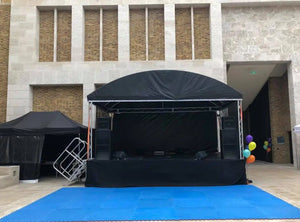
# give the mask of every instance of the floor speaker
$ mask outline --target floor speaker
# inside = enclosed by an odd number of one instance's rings
[[[97,129],[95,133],[95,145],[96,153],[95,158],[99,160],[109,160],[111,156],[111,131],[108,129]]]
[[[222,155],[222,159],[240,159],[240,155],[239,142],[238,130],[236,129],[232,129],[228,128],[230,129],[225,129],[221,130],[221,141]]]

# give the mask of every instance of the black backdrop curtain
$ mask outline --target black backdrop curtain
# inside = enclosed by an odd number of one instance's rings
[[[217,150],[217,140],[216,117],[216,112],[190,112],[188,113],[131,113],[115,114],[113,122],[113,132],[112,136],[113,146],[112,144],[113,150],[121,150],[130,155],[152,155],[154,151],[164,151],[175,152],[178,154],[194,155],[197,151],[204,150]]]

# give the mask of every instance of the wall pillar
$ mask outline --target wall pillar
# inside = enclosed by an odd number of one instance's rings
[[[175,41],[176,43],[175,34],[175,4],[165,4],[164,7],[164,11],[165,31],[165,60],[168,61],[172,61],[176,60],[176,46]]]
[[[84,60],[84,11],[82,5],[73,5],[72,8],[72,41],[71,45],[72,49],[71,50],[72,55],[71,57],[71,61],[77,61],[79,62]]]

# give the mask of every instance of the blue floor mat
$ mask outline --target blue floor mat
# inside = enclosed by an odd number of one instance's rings
[[[201,187],[147,187],[125,188],[63,188],[19,210],[1,219],[1,222],[25,222],[66,221],[129,220],[168,220],[227,219],[300,219],[300,209],[289,204],[254,186],[248,185],[237,185],[233,186]]]

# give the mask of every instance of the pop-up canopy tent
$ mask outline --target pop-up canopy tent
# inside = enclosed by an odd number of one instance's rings
[[[232,88],[221,82],[206,76],[190,72],[170,70],[156,70],[132,74],[111,82],[91,93],[87,97],[91,107],[92,104],[111,114],[113,123],[112,138],[112,150],[122,150],[131,155],[147,156],[152,154],[156,151],[162,151],[192,155],[201,150],[217,149],[219,137],[217,120],[220,113],[234,114],[238,145],[238,155],[233,158],[239,161],[239,172],[235,174],[231,171],[231,178],[223,184],[238,183],[235,181],[245,181],[242,151],[243,147],[241,114],[242,110],[241,104],[242,100],[242,95]],[[120,163],[119,167],[117,162],[111,161],[92,160],[88,161],[88,174],[86,186],[124,186],[147,185],[171,185],[176,180],[178,185],[199,185],[200,162],[190,164],[192,159],[181,162],[167,164],[168,160],[163,160],[160,165],[156,163],[151,167],[151,161],[131,162],[135,160]],[[186,177],[181,175],[179,168],[188,169],[196,173],[188,175],[196,181],[189,183],[185,182]],[[218,182],[209,182],[206,184],[222,184],[218,178]],[[129,181],[124,182],[124,178],[131,174]],[[222,174],[219,167],[213,173]],[[142,177],[148,173],[142,170],[150,170],[147,178]],[[157,178],[162,184],[153,183]],[[163,172],[164,178],[156,176]],[[97,174],[97,169],[103,169]],[[136,166],[133,171],[132,165]],[[233,169],[235,163],[232,163]],[[178,179],[182,176],[182,180]]]
[[[75,134],[86,133],[86,127],[70,119],[60,112],[57,111],[53,112],[30,112],[14,120],[1,124],[0,125],[0,164],[13,164],[20,165],[20,180],[31,180],[38,179],[40,170],[41,157],[45,138],[48,135],[56,135]]]

